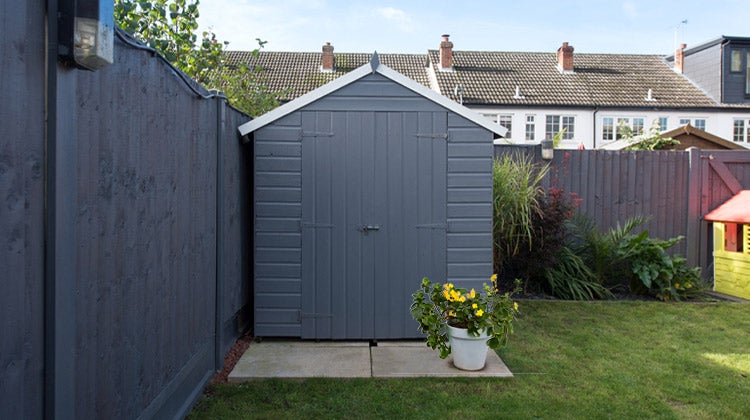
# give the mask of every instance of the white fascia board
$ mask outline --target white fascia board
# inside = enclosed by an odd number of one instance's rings
[[[265,114],[242,125],[238,128],[241,135],[244,136],[293,112],[363,77],[372,72],[368,63],[324,85],[301,96],[274,109]]]

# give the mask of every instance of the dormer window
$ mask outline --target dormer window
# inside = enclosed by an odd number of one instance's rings
[[[732,50],[731,53],[731,72],[736,73],[741,72],[742,70],[742,51],[740,50]]]

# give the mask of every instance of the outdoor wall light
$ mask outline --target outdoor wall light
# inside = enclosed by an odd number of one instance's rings
[[[554,156],[554,154],[553,141],[549,139],[546,139],[541,141],[541,155],[542,159],[547,160],[552,160]]]
[[[59,7],[59,54],[64,61],[72,63],[79,67],[90,70],[98,70],[113,63],[114,37],[114,11],[113,0],[60,0]]]

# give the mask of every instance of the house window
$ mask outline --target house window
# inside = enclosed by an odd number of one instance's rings
[[[733,133],[733,141],[738,142],[746,142],[747,140],[745,126],[745,120],[734,120]]]
[[[534,140],[535,138],[535,116],[533,115],[527,115],[526,117],[525,136],[525,140],[529,141],[530,140]]]
[[[616,139],[621,139],[627,137],[631,134],[630,123],[629,118],[617,118],[617,130]]]
[[[732,223],[724,223],[725,231],[725,239],[724,250],[731,252],[743,252],[743,244],[742,235],[743,231],[742,224]]]
[[[545,136],[549,139],[553,138],[557,133],[563,129],[566,129],[562,137],[563,140],[570,140],[574,138],[575,134],[575,116],[546,115],[546,125]]]
[[[511,133],[512,129],[512,115],[498,115],[497,118],[497,123],[504,127],[508,130],[505,136],[505,138],[510,138],[512,137]]]
[[[562,116],[562,127],[565,131],[564,136],[563,134],[563,139],[568,140],[572,140],[575,136],[575,117],[571,116]]]
[[[682,126],[689,124],[690,124],[690,119],[686,119],[682,118],[679,121],[679,125]]]
[[[635,136],[641,135],[643,133],[644,127],[644,119],[642,118],[633,118],[633,124],[632,129],[634,137]]]
[[[694,126],[699,129],[705,131],[706,127],[706,120],[704,119],[695,119],[694,122]]]
[[[602,125],[602,139],[606,141],[610,141],[614,140],[614,119],[610,117],[604,117]]]
[[[664,131],[668,129],[668,118],[666,117],[659,117],[658,121],[659,125],[659,129],[660,131]]]
[[[741,72],[742,70],[742,55],[740,50],[732,50],[731,53],[731,72]]]

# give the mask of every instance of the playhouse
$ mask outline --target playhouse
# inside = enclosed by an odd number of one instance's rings
[[[705,216],[704,220],[713,222],[714,248],[714,290],[730,295],[750,300],[750,190],[743,190]]]

